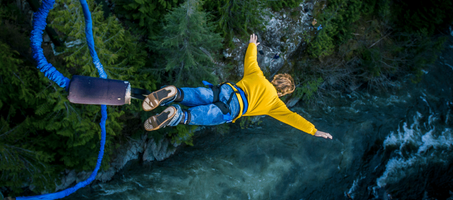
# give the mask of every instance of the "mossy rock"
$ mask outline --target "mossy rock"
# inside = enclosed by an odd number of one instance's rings
[[[327,7],[327,2],[326,0],[322,0],[314,4],[313,11],[313,17],[316,18],[321,14],[323,9],[326,7]]]
[[[282,36],[284,37],[281,37],[280,41],[286,43],[286,42],[288,39],[288,37],[286,36]]]
[[[290,13],[289,17],[294,20],[296,21],[298,19],[300,15],[300,13],[299,9],[295,9],[297,10],[295,11],[290,12]]]

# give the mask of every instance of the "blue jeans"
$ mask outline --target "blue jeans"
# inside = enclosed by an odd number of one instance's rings
[[[224,118],[224,116],[220,108],[213,104],[213,98],[214,100],[213,92],[211,88],[201,87],[196,88],[180,88],[184,94],[184,99],[180,103],[184,105],[189,107],[191,118],[189,125],[217,125],[222,124],[228,122]],[[233,90],[229,85],[225,84],[221,86],[219,96],[219,100],[226,104],[231,94],[235,92]],[[239,113],[240,107],[239,102],[236,95],[233,94],[233,98],[229,104],[230,110],[230,114],[234,119]],[[183,116],[183,112],[180,106],[176,104],[177,105],[172,105],[177,108],[177,113],[170,122],[168,126],[174,126],[178,125],[181,120]]]

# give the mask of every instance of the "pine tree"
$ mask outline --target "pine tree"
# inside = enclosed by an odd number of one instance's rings
[[[110,79],[115,79],[128,80],[128,78],[136,75],[137,70],[145,65],[146,54],[143,50],[137,43],[135,38],[127,31],[123,28],[115,16],[111,16],[106,19],[103,16],[102,7],[94,5],[94,1],[88,1],[92,13],[94,41],[97,53]],[[77,75],[85,75],[97,77],[97,72],[93,64],[87,45],[85,37],[85,26],[83,13],[81,11],[81,7],[79,2],[75,0],[63,0],[57,2],[56,8],[50,12],[50,18],[54,18],[51,26],[65,35],[67,47],[64,52],[59,52],[68,65],[67,66],[73,68],[77,68]],[[63,5],[68,5],[67,8],[63,8]]]
[[[173,10],[165,16],[165,25],[162,32],[160,42],[155,42],[156,50],[165,58],[166,64],[165,70],[169,73],[172,84],[179,85],[184,84],[187,86],[199,84],[203,80],[208,80],[212,81],[214,79],[212,75],[214,62],[213,57],[221,47],[222,39],[219,34],[213,33],[213,25],[207,21],[207,14],[200,10],[201,2],[197,0],[188,0],[179,7]]]
[[[240,35],[245,35],[247,36],[256,29],[260,29],[264,28],[263,20],[262,16],[264,15],[260,11],[261,7],[261,3],[255,0],[244,1],[242,0],[231,0],[227,1],[219,11],[220,17],[219,21],[219,25],[225,35],[227,40],[231,40],[235,32]]]
[[[357,27],[356,23],[361,17],[365,17],[365,12],[369,12],[370,8],[364,9],[366,5],[360,0],[331,0],[326,8],[317,17],[319,22],[318,25],[323,27],[311,42],[308,47],[308,52],[315,58],[331,55],[336,50],[335,47],[344,43],[354,36],[351,32],[356,31]]]
[[[257,0],[207,0],[203,8],[207,11],[212,12],[215,17],[213,18],[217,27],[215,31],[221,33],[225,40],[227,46],[232,46],[232,40],[235,35],[246,36],[255,31],[264,29],[264,21],[262,9],[263,4]]]
[[[424,1],[420,0],[414,1],[403,0],[399,0],[394,2],[393,6],[393,12],[392,21],[396,24],[395,28],[402,31],[410,33],[421,33],[426,36],[430,36],[443,30],[448,28],[452,24],[453,20],[453,1],[449,0],[438,0]]]
[[[0,154],[0,185],[11,187],[16,194],[19,193],[24,182],[33,182],[37,190],[49,189],[50,190],[55,187],[53,180],[59,175],[55,173],[56,169],[48,164],[55,158],[53,153],[44,151],[37,147],[36,143],[40,142],[39,137],[32,140],[29,138],[37,135],[36,130],[33,126],[33,115],[29,116],[28,111],[40,101],[33,98],[36,93],[35,88],[40,89],[44,89],[35,83],[42,84],[40,78],[36,76],[35,68],[24,63],[20,58],[17,51],[10,48],[10,46],[0,41],[0,57],[2,61],[0,64],[0,77],[1,81],[0,86],[0,114]]]
[[[279,11],[281,9],[286,7],[293,8],[298,6],[304,1],[302,0],[267,0],[267,4],[275,11]]]
[[[174,7],[178,6],[183,0],[136,0],[132,1],[128,0],[114,0],[115,4],[115,11],[118,16],[123,16],[131,22],[126,25],[133,27],[135,32],[139,35],[143,35],[148,37],[153,38],[158,35],[161,30],[162,26],[161,24],[163,16],[170,10]]]
[[[48,164],[54,160],[54,154],[39,148],[36,144],[40,143],[39,133],[33,126],[34,115],[30,112],[42,102],[34,96],[44,89],[43,80],[37,74],[36,67],[30,62],[31,57],[27,55],[29,47],[29,40],[27,35],[22,31],[26,29],[24,17],[20,14],[20,10],[13,3],[5,4],[0,5],[0,95],[0,126],[0,185],[10,187],[15,194],[19,194],[24,183],[33,183],[36,190],[42,190],[46,189],[51,190],[55,187],[54,180],[58,177],[58,173],[55,167]]]

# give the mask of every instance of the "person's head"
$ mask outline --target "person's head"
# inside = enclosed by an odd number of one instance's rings
[[[293,79],[290,74],[284,73],[286,74],[278,74],[273,77],[272,83],[276,89],[279,97],[281,97],[287,94],[294,92],[295,88],[295,84]]]

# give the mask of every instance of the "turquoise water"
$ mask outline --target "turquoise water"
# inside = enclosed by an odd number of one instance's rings
[[[300,114],[313,123],[320,130],[331,133],[334,139],[328,140],[311,136],[269,117],[264,117],[261,124],[247,129],[240,129],[238,125],[233,125],[228,133],[223,135],[213,132],[206,131],[197,136],[192,147],[188,146],[180,149],[170,158],[160,162],[146,163],[132,161],[108,183],[96,183],[80,190],[66,199],[245,199],[399,199],[429,197],[441,198],[450,196],[449,190],[453,190],[451,180],[453,173],[448,170],[451,164],[453,139],[452,122],[453,94],[451,89],[453,69],[453,46],[451,42],[437,63],[425,72],[423,80],[415,85],[408,80],[400,83],[399,89],[392,91],[371,93],[364,91],[333,97],[329,103],[310,106],[300,104],[292,110]]]

